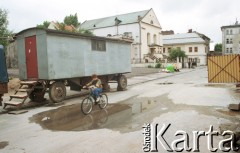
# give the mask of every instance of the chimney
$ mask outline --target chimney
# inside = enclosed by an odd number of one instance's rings
[[[192,29],[190,29],[189,28],[188,33],[192,33]]]

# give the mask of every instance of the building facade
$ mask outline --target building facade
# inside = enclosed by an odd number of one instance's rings
[[[80,28],[92,31],[96,36],[111,37],[121,36],[127,38],[133,39],[131,54],[131,58],[133,63],[145,62],[147,57],[151,57],[150,60],[155,56],[157,56],[162,50],[162,39],[161,26],[152,8],[151,10],[146,10],[142,11],[119,15],[103,18],[92,20],[86,21],[81,24]]]
[[[223,26],[221,27],[222,35],[222,50],[223,54],[240,54],[240,25],[237,21],[235,24],[236,25]]]
[[[181,49],[179,50],[185,51],[185,53],[187,56],[187,61],[183,61],[185,62],[189,62],[196,63],[197,66],[202,65],[206,65],[207,63],[207,55],[209,52],[210,47],[209,46],[210,42],[210,38],[202,34],[195,32],[190,31],[187,33],[180,34],[164,35],[163,38],[163,52],[162,50],[163,55],[169,56],[171,49],[176,48]]]

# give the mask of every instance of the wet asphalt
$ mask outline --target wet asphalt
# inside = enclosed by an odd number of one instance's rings
[[[219,125],[226,123],[230,123],[235,124],[240,123],[240,113],[229,111],[226,106],[231,103],[239,103],[240,96],[239,91],[234,84],[208,84],[207,79],[207,68],[202,68],[175,75],[173,74],[157,73],[144,76],[137,76],[129,79],[129,86],[127,91],[115,92],[116,85],[111,83],[112,91],[108,93],[109,99],[109,104],[106,109],[101,109],[96,105],[93,110],[89,115],[84,115],[80,108],[82,97],[67,99],[63,104],[52,106],[42,105],[44,106],[28,109],[28,113],[16,115],[4,114],[0,116],[0,152],[34,152],[87,152],[91,153],[98,152],[118,152],[122,153],[129,152],[142,152],[143,140],[142,127],[147,123],[163,125],[164,124],[172,124],[165,136],[167,141],[171,142],[177,138],[174,134],[178,130],[186,131],[190,137],[190,146],[192,146],[193,135],[191,131],[208,131],[211,124],[215,130],[219,131]],[[209,153],[206,141],[207,137],[200,138],[200,152]],[[213,146],[218,147],[218,143],[223,139],[220,135],[213,137]],[[167,152],[159,143],[159,152]]]

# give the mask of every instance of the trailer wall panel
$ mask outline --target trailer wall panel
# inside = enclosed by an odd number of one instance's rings
[[[54,30],[43,29],[35,28],[31,28],[23,31],[17,34],[18,54],[18,58],[20,69],[20,79],[25,80],[30,79],[27,76],[26,64],[25,43],[24,39],[27,37],[36,35],[38,68],[39,75],[39,79],[52,80],[83,77],[90,76],[94,73],[99,75],[118,74],[126,73],[131,72],[131,42],[128,42],[120,40],[116,40],[100,37],[94,37],[80,35],[78,34],[62,32]],[[93,50],[92,45],[92,40],[100,40],[106,42],[106,51],[99,51]]]

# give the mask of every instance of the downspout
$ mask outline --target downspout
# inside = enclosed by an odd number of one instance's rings
[[[140,60],[140,64],[141,62],[141,57],[142,59],[141,52],[141,43],[142,45],[141,39],[141,35],[142,37],[141,32],[141,21],[139,21],[139,35],[140,33],[139,40],[139,46]]]

